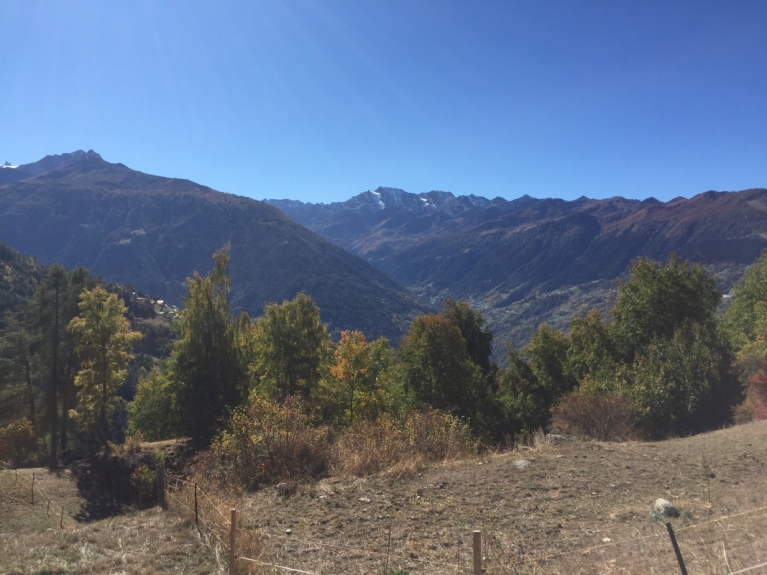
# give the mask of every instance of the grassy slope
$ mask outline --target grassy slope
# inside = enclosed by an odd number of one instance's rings
[[[335,573],[378,573],[384,564],[390,525],[392,536],[390,566],[403,567],[412,573],[452,573],[460,570],[427,562],[469,565],[472,529],[483,529],[488,544],[483,551],[489,573],[527,573],[536,569],[551,573],[598,572],[645,573],[674,571],[673,554],[664,528],[650,522],[649,513],[656,497],[668,498],[687,515],[674,522],[677,528],[706,521],[709,485],[713,518],[767,505],[767,445],[763,440],[767,421],[693,437],[657,443],[606,444],[574,441],[559,442],[544,450],[521,451],[438,467],[411,478],[327,479],[284,500],[269,490],[245,497],[245,521],[271,534],[266,554],[279,552],[283,565]],[[723,573],[722,544],[727,545],[727,563],[732,569],[757,563],[767,550],[767,511],[678,533],[691,573]],[[642,541],[596,549],[607,537],[611,543],[657,534]],[[571,552],[541,564],[518,561],[562,552]],[[518,469],[514,462],[523,458],[531,462],[528,468]],[[714,477],[706,481],[703,457]],[[344,552],[322,544],[353,548]],[[279,537],[291,528],[292,535]]]
[[[205,574],[222,572],[212,552],[198,540],[187,522],[176,515],[161,512],[158,508],[130,513],[105,520],[80,523],[71,518],[86,502],[80,497],[69,473],[53,474],[42,468],[23,470],[15,482],[13,472],[0,470],[0,574],[83,574],[132,573],[151,574],[172,573]],[[33,471],[55,506],[64,506],[64,529],[59,529],[59,517],[53,510],[48,517],[46,503],[38,492],[34,506],[30,498],[31,475]]]
[[[670,499],[684,514],[673,522],[690,573],[720,574],[761,562],[767,554],[767,510],[728,519],[722,518],[767,505],[766,443],[767,421],[696,436],[655,443],[606,444],[593,442],[562,441],[536,448],[436,466],[409,477],[380,476],[363,479],[333,477],[301,487],[295,495],[284,498],[271,488],[247,495],[238,504],[245,529],[241,538],[243,552],[286,566],[321,573],[382,573],[384,566],[405,568],[411,573],[457,573],[470,564],[472,529],[484,530],[485,573],[603,573],[642,574],[675,572],[673,553],[663,526],[650,522],[649,513],[656,497]],[[0,505],[0,531],[18,530],[13,537],[0,540],[0,572],[37,572],[44,563],[61,566],[61,572],[106,572],[110,569],[124,569],[128,572],[212,572],[216,567],[211,553],[206,559],[190,528],[175,513],[143,512],[58,531],[35,533],[45,528],[44,517],[8,528],[8,521],[30,507],[24,502]],[[527,459],[530,466],[519,470],[515,461]],[[709,493],[713,522],[707,523]],[[79,557],[70,564],[64,564],[66,557]],[[534,559],[554,555],[543,562]]]

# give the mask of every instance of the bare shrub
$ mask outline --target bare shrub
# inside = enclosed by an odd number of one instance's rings
[[[427,462],[458,459],[476,453],[477,444],[471,437],[467,426],[451,415],[435,409],[428,409],[418,412],[413,412],[403,417],[384,416],[375,421],[359,421],[342,432],[333,446],[333,468],[342,473],[361,476],[387,471],[398,476],[411,475],[421,470]]]
[[[330,453],[331,431],[328,427],[312,427],[303,411],[300,399],[290,398],[280,405],[259,397],[253,397],[248,405],[238,409],[233,413],[227,429],[215,438],[210,448],[199,457],[197,467],[199,471],[225,485],[246,488],[257,488],[260,484],[320,476],[328,467]]]
[[[580,390],[576,390],[562,397],[555,406],[552,412],[551,424],[553,429],[566,434],[583,436],[602,441],[616,441],[628,439],[632,436],[635,420],[633,403],[628,397],[609,392],[599,392]]]

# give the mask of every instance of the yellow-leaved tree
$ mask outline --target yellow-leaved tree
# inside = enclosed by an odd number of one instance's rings
[[[69,327],[77,339],[76,351],[81,361],[81,368],[74,379],[78,394],[77,408],[70,411],[72,420],[85,435],[90,446],[96,448],[106,446],[111,437],[111,421],[114,410],[119,400],[115,392],[125,379],[127,364],[132,357],[130,353],[131,346],[142,337],[140,333],[131,331],[129,323],[124,316],[126,308],[119,298],[100,287],[83,291],[80,296],[79,315],[70,322]]]
[[[328,367],[330,377],[323,384],[327,414],[338,424],[354,423],[355,419],[367,418],[372,420],[385,409],[385,396],[387,391],[389,372],[393,362],[392,351],[385,337],[369,343],[361,331],[342,331],[340,341],[334,351],[334,361]]]

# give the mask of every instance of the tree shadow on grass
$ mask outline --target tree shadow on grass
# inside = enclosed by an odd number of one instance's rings
[[[79,493],[87,501],[74,517],[77,521],[89,522],[114,516],[125,512],[127,508],[148,507],[138,505],[139,496],[131,480],[131,474],[138,465],[152,463],[151,455],[144,454],[128,457],[120,457],[112,455],[96,454],[72,462],[71,467]]]

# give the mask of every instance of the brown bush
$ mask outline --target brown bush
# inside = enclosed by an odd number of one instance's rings
[[[740,424],[763,419],[767,419],[767,375],[765,371],[766,366],[762,366],[761,370],[749,378],[745,401],[734,408],[733,413],[735,423]]]
[[[280,405],[255,396],[249,405],[236,411],[231,418],[228,428],[217,436],[209,449],[198,457],[196,471],[214,482],[236,488],[256,488],[260,485],[285,481],[292,482],[319,476],[331,469],[336,472],[361,476],[387,471],[399,476],[410,475],[420,470],[429,462],[455,459],[475,453],[478,445],[471,438],[467,427],[452,416],[441,411],[429,409],[422,412],[414,412],[402,417],[384,416],[374,421],[360,421],[336,434],[327,426],[311,426],[299,400],[290,400]]]
[[[476,453],[477,444],[470,436],[468,428],[454,417],[438,410],[428,409],[420,412],[414,412],[402,417],[384,416],[375,421],[360,421],[340,433],[333,447],[333,469],[341,473],[362,476],[386,471],[399,476],[412,475],[424,467],[427,462],[458,459]]]
[[[616,441],[628,439],[634,435],[633,430],[635,422],[633,403],[628,397],[608,392],[595,392],[580,390],[576,390],[562,397],[555,406],[552,412],[551,424],[553,429],[562,433],[587,437],[601,441]]]
[[[243,488],[256,488],[261,484],[319,476],[329,467],[331,431],[328,427],[312,427],[302,409],[300,400],[293,398],[282,404],[277,404],[259,397],[253,397],[248,405],[235,411],[230,420],[228,428],[215,438],[209,450],[199,456],[197,470],[223,484]]]

